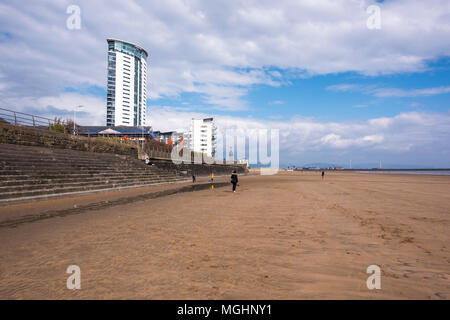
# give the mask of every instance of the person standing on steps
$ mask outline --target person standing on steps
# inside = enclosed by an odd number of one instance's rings
[[[212,183],[214,180],[214,175],[211,171],[210,178]]]
[[[196,177],[194,171],[192,174],[192,182],[195,183],[196,181]]]
[[[236,185],[238,184],[238,176],[236,170],[234,170],[231,175],[231,182],[233,186],[232,189],[232,190],[234,193],[236,189]]]

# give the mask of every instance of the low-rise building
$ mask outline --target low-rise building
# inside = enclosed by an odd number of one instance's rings
[[[114,137],[127,139],[132,140],[144,141],[156,138],[151,126],[134,127],[126,126],[108,127],[110,126],[80,126],[78,129],[78,135],[82,136],[91,137]]]

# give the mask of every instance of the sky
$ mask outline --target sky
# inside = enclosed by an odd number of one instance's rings
[[[351,159],[354,166],[378,166],[380,160],[384,167],[450,167],[450,0],[390,0],[382,1],[360,0],[281,0],[212,1],[186,0],[145,1],[129,0],[88,1],[82,0],[59,1],[0,0],[0,107],[48,117],[73,118],[73,109],[80,104],[84,107],[77,111],[77,122],[83,125],[106,125],[106,107],[107,38],[117,38],[137,44],[149,52],[147,117],[154,130],[188,130],[191,118],[214,117],[219,129],[279,129],[280,165],[285,166],[319,162],[348,166]],[[80,28],[69,28],[66,24],[72,13],[66,10],[72,5],[80,7]]]

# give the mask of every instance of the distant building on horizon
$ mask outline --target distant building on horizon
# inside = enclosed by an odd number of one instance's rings
[[[191,119],[190,130],[188,134],[185,134],[185,146],[192,150],[196,152],[201,152],[205,154],[210,157],[214,157],[216,152],[216,133],[217,129],[214,124],[213,118],[206,118],[204,119]]]
[[[147,95],[146,91],[147,77],[147,61],[148,54],[146,50],[134,44],[125,41],[112,39],[107,39],[108,47],[108,65],[107,88],[107,107],[106,124],[108,127],[123,126],[144,126],[146,122],[146,103]]]

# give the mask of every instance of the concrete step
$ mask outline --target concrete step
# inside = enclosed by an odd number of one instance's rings
[[[38,178],[30,179],[0,180],[0,187],[12,186],[19,185],[35,185],[33,184],[41,185],[55,183],[53,184],[62,183],[79,182],[84,181],[88,182],[90,181],[107,180],[116,181],[114,180],[128,179],[138,177],[160,177],[160,175],[153,173],[147,173],[144,175],[140,174],[128,175],[119,175],[103,176],[91,177],[71,178],[61,177],[63,178],[47,179],[40,179]],[[26,177],[30,178],[29,176]]]
[[[31,160],[41,161],[72,161],[75,159],[79,160],[82,162],[88,162],[94,160],[101,162],[122,162],[130,160],[129,158],[115,157],[116,156],[99,158],[93,157],[80,157],[79,155],[61,156],[55,155],[47,157],[43,157],[38,155],[30,155],[23,157],[22,153],[18,159],[17,155],[7,154],[0,154],[0,161],[10,162],[16,160],[25,163]]]
[[[140,164],[145,165],[143,161],[137,160],[137,162],[126,159],[110,158],[112,159],[97,159],[93,158],[89,159],[79,159],[75,156],[67,159],[59,157],[49,158],[41,158],[31,157],[23,159],[14,159],[14,157],[8,158],[2,157],[0,154],[0,165],[27,165],[33,164],[37,165],[41,164],[52,163],[65,164],[63,163],[70,164],[75,163],[81,165],[91,165],[94,163],[101,165],[128,165],[133,165]]]
[[[89,164],[96,163],[104,165],[113,164],[129,164],[131,159],[113,158],[115,157],[107,158],[99,158],[101,159],[93,158],[80,158],[76,155],[69,157],[58,157],[60,156],[44,158],[46,157],[38,157],[34,156],[24,157],[19,159],[11,155],[8,156],[0,154],[0,165],[13,164],[34,164],[54,162],[55,163],[70,163]],[[143,164],[143,161],[138,161]]]
[[[63,172],[76,171],[74,172],[89,171],[114,171],[118,172],[123,171],[137,171],[135,170],[145,171],[147,168],[125,167],[126,166],[120,167],[112,166],[108,167],[90,166],[64,166],[55,164],[55,166],[50,165],[42,166],[43,167],[35,166],[29,166],[25,167],[15,166],[10,166],[0,167],[0,172],[4,172],[4,173],[8,174],[8,172],[35,172],[53,170],[57,169],[58,171]]]
[[[0,162],[11,162],[15,161],[22,163],[26,163],[32,161],[37,161],[35,162],[44,161],[53,161],[68,162],[76,160],[84,163],[89,162],[93,160],[104,163],[111,162],[128,162],[129,159],[125,158],[112,157],[108,158],[101,158],[87,157],[81,158],[77,155],[67,156],[62,157],[62,156],[43,157],[35,156],[30,156],[18,158],[13,155],[0,155]]]
[[[157,176],[153,177],[147,177],[139,179],[135,179],[131,180],[126,178],[117,180],[109,180],[87,181],[82,181],[67,183],[63,183],[37,184],[29,184],[10,186],[4,186],[0,187],[0,194],[11,192],[27,191],[47,189],[67,188],[76,187],[90,187],[94,188],[98,186],[111,185],[121,185],[125,183],[138,184],[157,182],[172,181],[177,179],[173,177],[163,179]]]
[[[42,165],[46,165],[50,163],[61,165],[70,165],[87,166],[91,165],[106,166],[136,166],[145,167],[144,161],[102,161],[96,161],[94,158],[89,161],[79,161],[76,159],[65,160],[57,159],[30,159],[26,161],[0,160],[0,166],[28,166],[33,165],[37,166]]]
[[[155,171],[139,172],[134,171],[132,172],[96,172],[92,173],[80,172],[70,173],[64,172],[60,173],[59,172],[48,172],[35,172],[32,174],[20,174],[20,173],[8,175],[0,175],[0,181],[15,181],[23,179],[23,180],[38,179],[36,180],[49,179],[72,179],[95,178],[101,178],[122,176],[126,176],[130,178],[135,177],[146,175],[156,175],[164,177],[169,176],[173,176],[175,174],[154,172]]]
[[[78,154],[82,156],[94,156],[99,157],[116,156],[118,157],[123,156],[127,155],[121,155],[112,153],[94,152],[84,151],[73,149],[57,148],[37,146],[31,146],[12,144],[3,144],[2,142],[1,147],[0,154],[17,153],[17,151],[20,151],[20,154],[38,154],[46,156],[55,154],[57,155],[61,155]]]
[[[144,161],[135,159],[120,159],[116,158],[106,159],[87,159],[85,160],[74,157],[63,159],[59,157],[46,159],[38,158],[15,159],[12,156],[10,159],[6,159],[0,155],[0,165],[31,165],[29,164],[40,165],[49,163],[68,164],[89,165],[96,164],[104,166],[113,165],[129,165],[134,166],[138,165],[141,166],[145,166]]]
[[[54,167],[42,168],[38,168],[28,167],[26,168],[0,168],[0,175],[6,175],[29,174],[36,175],[36,174],[52,172],[57,173],[73,174],[80,173],[114,173],[153,172],[160,172],[146,168],[99,168],[95,167],[91,168],[86,167],[74,168]]]
[[[182,181],[178,179],[168,181],[166,180],[153,180],[146,182],[142,182],[136,183],[128,181],[124,181],[120,183],[112,184],[104,184],[85,186],[78,186],[58,188],[51,188],[32,190],[21,191],[5,192],[0,193],[0,199],[5,199],[25,197],[31,196],[42,195],[55,194],[76,192],[94,190],[100,190],[132,186],[135,187],[175,182]]]
[[[158,183],[146,185],[128,186],[114,188],[89,190],[76,192],[63,193],[55,194],[46,194],[33,196],[13,198],[4,199],[0,199],[0,206],[6,204],[15,203],[36,201],[44,199],[59,198],[68,197],[87,194],[108,192],[121,190],[142,188],[147,187],[158,185],[176,184],[189,181],[185,179],[183,180],[174,182],[166,183]],[[200,187],[203,185],[199,184],[194,187]],[[194,186],[188,186],[192,188]],[[190,192],[193,189],[189,189]]]
[[[98,161],[106,162],[110,161],[112,162],[121,161],[125,161],[129,160],[125,157],[120,157],[112,155],[113,156],[103,157],[82,156],[78,155],[52,155],[44,156],[37,154],[33,154],[25,155],[21,153],[20,158],[15,154],[5,154],[0,152],[0,161],[4,161],[6,162],[16,160],[22,162],[28,162],[31,160],[40,160],[49,161],[53,160],[68,161],[75,159],[86,162],[91,161],[94,159]]]
[[[27,156],[20,155],[20,160],[17,156],[9,155],[0,155],[0,163],[8,163],[15,162],[19,163],[42,162],[48,162],[52,161],[65,162],[69,162],[78,161],[81,163],[88,163],[94,161],[100,163],[124,163],[129,161],[129,159],[125,159],[116,157],[106,158],[95,158],[93,157],[79,158],[77,154],[69,157],[63,157],[57,156],[49,157]]]
[[[71,178],[61,177],[63,178],[47,179],[29,179],[3,180],[5,181],[0,180],[0,187],[14,186],[19,185],[41,185],[58,184],[62,184],[76,182],[84,182],[107,181],[119,181],[124,179],[149,178],[165,178],[157,174],[151,173],[146,173],[148,174],[140,175],[137,174],[132,176],[128,175],[119,175],[103,176],[91,177]],[[168,179],[172,176],[167,176]]]

